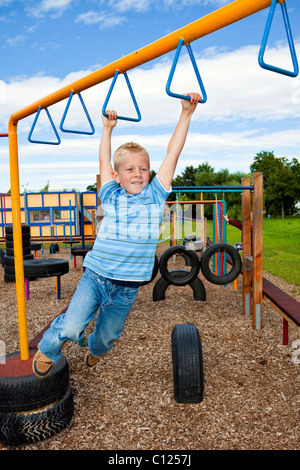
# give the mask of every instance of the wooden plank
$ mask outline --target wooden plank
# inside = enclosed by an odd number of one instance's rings
[[[272,304],[288,321],[293,322],[300,327],[300,303],[269,281],[263,278],[263,291],[264,297],[269,299],[272,303]]]

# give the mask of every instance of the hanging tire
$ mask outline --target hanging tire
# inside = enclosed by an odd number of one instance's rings
[[[203,361],[201,341],[199,333],[195,325],[191,324],[181,324],[175,326],[171,334],[172,346],[173,376],[174,384],[174,398],[179,403],[199,403],[203,400],[204,386]]]
[[[242,263],[241,258],[237,250],[233,246],[226,244],[218,243],[212,245],[206,249],[201,259],[201,270],[206,279],[214,284],[221,285],[225,285],[233,281],[237,278],[241,271]],[[232,266],[229,272],[224,275],[217,275],[212,272],[209,265],[212,256],[218,253],[227,253],[231,258],[232,262]]]
[[[197,276],[199,272],[200,266],[198,255],[193,250],[189,250],[187,247],[180,245],[176,245],[167,249],[162,255],[160,259],[160,271],[163,278],[168,282],[173,285],[180,286],[186,285],[193,281]],[[186,271],[186,275],[181,277],[177,277],[171,274],[167,267],[168,261],[174,254],[184,254],[184,258],[189,258],[191,265],[191,271]]]
[[[152,274],[151,279],[149,281],[145,281],[141,283],[141,286],[144,286],[150,283],[154,280],[158,273],[159,267],[159,262],[157,257],[155,254],[155,259]]]
[[[165,300],[165,295],[167,288],[172,284],[167,281],[161,276],[156,282],[153,289],[153,301],[158,301]],[[194,280],[189,283],[193,291],[193,296],[195,301],[206,301],[206,293],[204,285],[200,279],[197,276]],[[179,270],[171,270],[171,274],[177,278],[185,276],[188,271],[177,269]]]
[[[0,413],[15,412],[22,412],[43,407],[62,398],[67,390],[69,382],[69,369],[67,361],[63,355],[54,365],[49,375],[42,379],[36,376],[32,370],[32,361],[28,364],[23,365],[20,361],[18,352],[6,355],[6,365],[0,367],[0,375],[3,370],[9,368],[13,375],[15,368],[17,371],[14,376],[7,376],[7,373],[0,376]],[[18,371],[23,367],[30,367],[30,371],[23,372],[24,375],[18,375]],[[30,359],[32,359],[37,350],[30,350]]]
[[[32,443],[50,438],[67,427],[73,417],[74,409],[73,395],[71,387],[69,385],[67,391],[61,400],[42,408],[26,412],[18,413],[0,413],[0,440],[9,445],[16,446],[27,443]]]

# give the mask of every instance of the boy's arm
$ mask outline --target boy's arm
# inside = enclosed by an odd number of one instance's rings
[[[161,183],[167,190],[170,188],[174,175],[178,159],[185,143],[188,130],[192,115],[194,112],[198,103],[201,99],[200,95],[196,93],[188,93],[192,100],[182,100],[182,111],[178,123],[169,143],[167,150],[167,154],[161,165],[157,175]]]
[[[99,150],[99,160],[100,178],[101,186],[107,182],[113,179],[112,176],[111,151],[111,138],[113,129],[117,123],[117,113],[114,111],[108,111],[107,109],[108,118],[102,115],[103,127]]]

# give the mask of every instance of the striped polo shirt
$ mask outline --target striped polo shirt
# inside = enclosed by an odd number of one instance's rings
[[[171,192],[166,190],[155,175],[152,181],[138,194],[130,195],[113,180],[106,183],[101,187],[99,194],[102,204],[104,215],[92,250],[88,252],[82,265],[105,277],[112,279],[125,281],[142,282],[151,279],[161,223],[166,200]]]

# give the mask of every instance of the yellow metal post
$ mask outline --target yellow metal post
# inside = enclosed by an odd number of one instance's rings
[[[16,280],[21,358],[25,360],[29,358],[28,345],[23,263],[19,183],[17,131],[17,125],[19,121],[37,112],[40,107],[44,109],[69,97],[71,92],[79,93],[113,77],[117,69],[123,73],[168,53],[176,49],[180,39],[184,39],[185,45],[249,16],[270,6],[273,0],[236,0],[192,23],[126,56],[43,98],[15,113],[9,119],[9,141],[10,163],[11,187],[13,222]]]
[[[14,254],[15,270],[15,276],[17,296],[18,319],[19,327],[20,354],[21,360],[25,360],[29,359],[28,339],[27,327],[26,308],[25,291],[24,274],[23,259],[22,236],[20,200],[19,174],[17,170],[18,168],[18,153],[17,130],[17,124],[10,120],[9,123],[9,149],[10,161],[11,183],[11,197],[12,209],[13,231]]]

